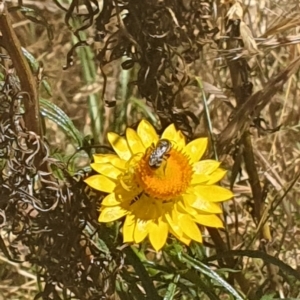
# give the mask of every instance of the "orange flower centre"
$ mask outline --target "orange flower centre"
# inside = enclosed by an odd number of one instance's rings
[[[140,186],[142,187],[146,194],[154,198],[164,200],[170,200],[182,194],[188,187],[191,181],[193,172],[188,157],[176,149],[172,148],[162,159],[160,166],[156,167],[157,168],[150,167],[149,162],[151,151],[148,150],[137,165],[136,168],[136,176]]]

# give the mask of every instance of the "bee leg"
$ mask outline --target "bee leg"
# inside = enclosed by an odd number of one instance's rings
[[[162,166],[161,166],[163,170],[164,175],[165,174],[167,163],[167,158],[169,157],[165,157],[168,155],[165,155],[164,157]]]

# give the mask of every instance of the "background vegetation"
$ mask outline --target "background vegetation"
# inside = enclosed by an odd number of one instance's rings
[[[299,1],[255,0],[231,1],[197,0],[101,0],[60,0],[21,1],[0,1],[0,78],[1,82],[0,105],[0,233],[0,299],[253,299],[300,298],[299,245],[300,216],[299,211],[299,163],[300,159],[299,128]],[[135,246],[122,245],[118,224],[107,226],[97,222],[99,204],[102,196],[88,189],[82,180],[88,175],[92,152],[109,152],[105,134],[112,130],[122,134],[127,126],[135,127],[140,118],[145,118],[161,130],[172,122],[190,139],[201,136],[210,136],[210,149],[205,156],[217,158],[229,172],[224,184],[233,189],[236,198],[224,205],[225,230],[204,229],[205,245],[193,244],[187,248],[171,239],[161,253],[154,253],[147,243]]]

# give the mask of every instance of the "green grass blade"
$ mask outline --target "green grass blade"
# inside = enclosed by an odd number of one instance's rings
[[[61,129],[77,143],[80,148],[83,144],[83,138],[81,134],[74,125],[71,119],[67,116],[65,112],[56,105],[45,99],[40,98],[40,106],[41,114],[45,117],[46,117],[61,127]]]
[[[184,253],[182,253],[182,255],[180,259],[184,262],[188,264],[193,268],[198,271],[219,283],[219,284],[238,300],[243,300],[243,299],[233,287],[229,284],[217,273],[209,267],[201,262],[196,260]]]

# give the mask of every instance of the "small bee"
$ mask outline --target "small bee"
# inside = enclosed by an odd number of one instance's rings
[[[154,169],[156,169],[160,167],[163,161],[164,160],[169,156],[168,154],[171,149],[172,145],[171,142],[166,139],[162,139],[160,140],[159,140],[156,146],[151,152],[149,158],[149,166]]]
[[[143,192],[140,193],[133,198],[130,203],[130,205],[134,204],[136,202],[140,199],[143,194]]]

